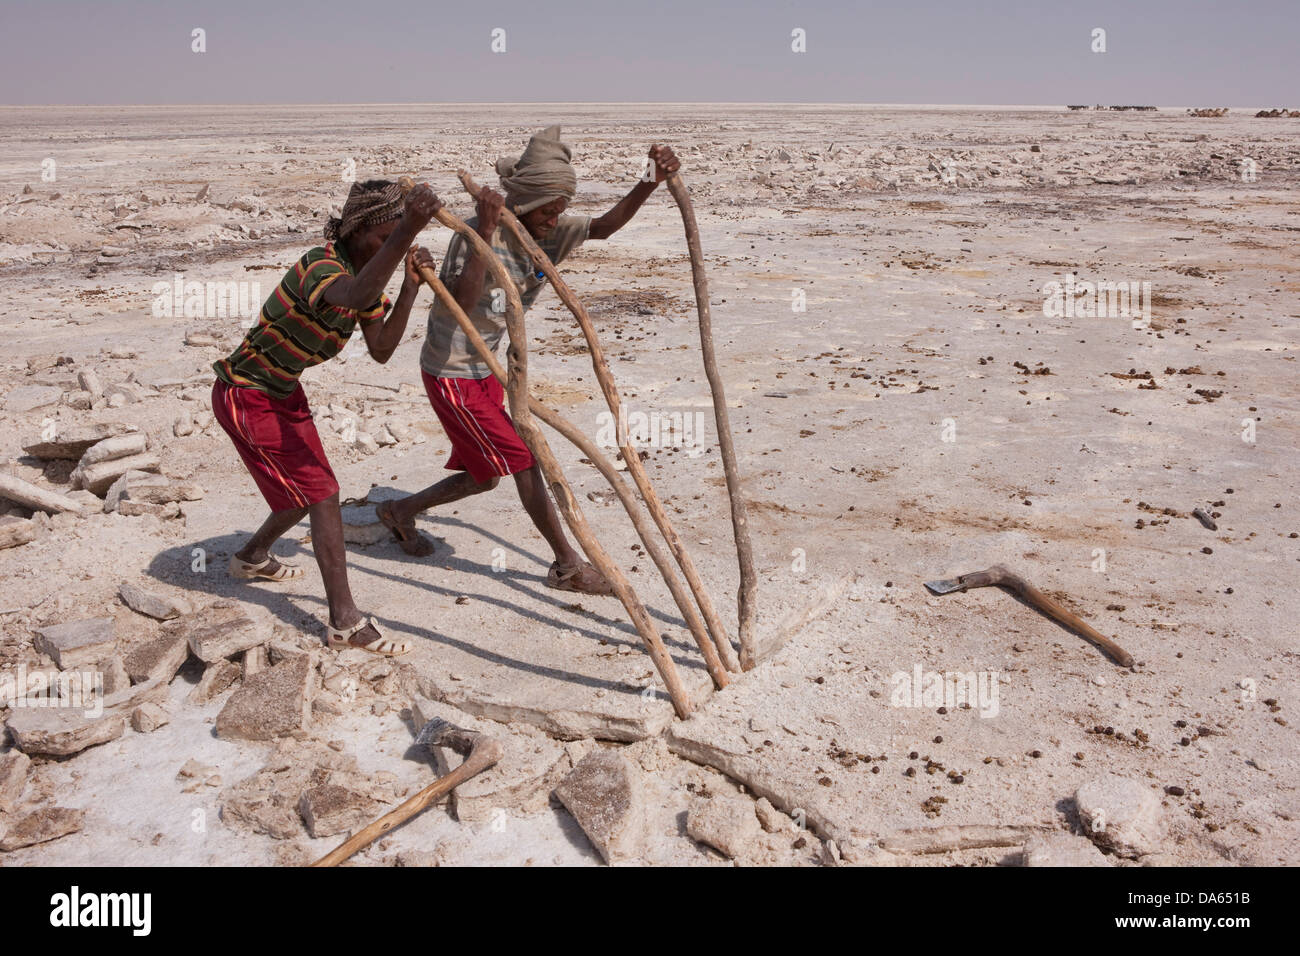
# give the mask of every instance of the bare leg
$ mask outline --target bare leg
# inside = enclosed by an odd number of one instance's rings
[[[538,465],[534,463],[530,468],[515,474],[514,478],[521,501],[534,524],[553,550],[556,560],[562,568],[570,568],[582,562],[582,557],[568,542],[558,515],[546,487],[545,480]]]
[[[239,559],[252,564],[257,564],[269,558],[269,550],[279,538],[300,521],[308,512],[308,508],[301,508],[272,512],[243,548],[235,554]],[[280,566],[273,558],[266,571],[273,574]]]
[[[342,519],[337,491],[333,496],[309,507],[313,550],[322,576],[328,603],[331,627],[339,628],[351,627],[360,621],[363,616],[355,604],[348,581]],[[352,637],[350,643],[363,647],[380,636],[368,625]]]
[[[478,482],[467,472],[458,472],[410,496],[390,502],[390,514],[397,523],[405,525],[410,523],[417,514],[431,508],[491,490],[497,486],[499,479],[494,477],[485,482]]]
[[[380,503],[376,508],[376,514],[380,521],[391,530],[395,539],[407,554],[417,557],[426,557],[435,551],[433,541],[416,529],[414,523],[415,515],[431,507],[447,503],[490,490],[498,485],[499,479],[495,477],[483,482],[476,481],[468,472],[460,472],[404,499]]]

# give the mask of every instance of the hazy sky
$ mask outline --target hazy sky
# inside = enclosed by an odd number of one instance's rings
[[[460,0],[454,3],[381,0],[373,3],[194,0],[0,0],[0,104],[738,101],[904,103],[1300,106],[1300,0],[902,0],[897,2],[622,0]],[[1105,28],[1107,52],[1092,53],[1092,30]],[[791,52],[791,31],[806,30],[806,53]],[[206,52],[192,53],[192,29],[205,30]],[[505,30],[505,53],[491,52],[493,29]]]

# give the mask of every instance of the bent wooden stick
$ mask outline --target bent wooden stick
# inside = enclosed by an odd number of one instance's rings
[[[534,456],[555,498],[558,509],[591,562],[606,579],[628,613],[663,681],[677,716],[686,719],[693,709],[674,665],[652,620],[619,567],[610,558],[592,532],[545,438],[532,419],[527,392],[527,341],[522,305],[515,283],[488,244],[459,218],[444,208],[435,215],[439,222],[464,236],[506,295],[505,318],[510,341],[507,353],[509,374],[506,389],[512,418],[516,428]]]
[[[926,582],[927,589],[936,594],[954,593],[982,587],[997,586],[1010,590],[1028,604],[1089,641],[1121,667],[1131,667],[1134,662],[1133,656],[1117,643],[1098,632],[1079,616],[1071,612],[1003,565],[998,564],[982,571],[965,574],[956,578],[942,581]]]
[[[691,262],[705,372],[711,389],[720,449],[731,508],[740,579],[738,594],[740,665],[747,671],[757,663],[755,642],[756,582],[747,519],[747,511],[740,484],[723,383],[717,367],[712,334],[708,286],[695,215],[685,184],[677,172],[667,176],[667,185],[679,208],[683,220]]]
[[[531,396],[529,406],[536,416],[571,442],[587,457],[606,479],[618,496],[653,562],[659,569],[703,655],[707,669],[717,688],[722,689],[728,685],[729,678],[694,606],[684,591],[669,559],[657,543],[637,501],[607,456],[578,428]],[[496,358],[459,304],[431,269],[424,267],[419,270],[422,278],[453,316],[468,340],[497,379],[504,385],[508,379]]]
[[[736,659],[724,626],[685,546],[675,531],[634,447],[628,440],[621,405],[621,398],[590,318],[581,302],[567,285],[548,257],[509,209],[502,209],[501,222],[520,243],[551,282],[558,296],[574,315],[586,339],[594,371],[616,425],[615,434],[627,468],[650,513],[682,571],[698,604],[719,657],[727,669],[737,671]],[[466,171],[461,170],[458,175],[468,193],[477,200],[480,188]]]

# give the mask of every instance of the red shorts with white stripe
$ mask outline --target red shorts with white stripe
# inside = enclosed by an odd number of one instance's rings
[[[530,468],[535,460],[516,431],[504,407],[504,389],[493,375],[483,379],[471,379],[436,377],[422,371],[422,377],[429,399],[452,445],[452,453],[446,464],[446,469],[467,471],[479,483],[494,477],[504,477]]]
[[[301,385],[287,398],[279,400],[256,388],[232,386],[218,378],[212,392],[213,415],[231,439],[272,511],[282,511],[306,507],[329,498],[338,492],[339,487],[325,454]]]

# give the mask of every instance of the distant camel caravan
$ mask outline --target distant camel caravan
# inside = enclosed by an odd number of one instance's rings
[[[1288,111],[1285,107],[1280,109],[1266,110],[1260,110],[1255,114],[1256,118],[1275,118],[1279,117],[1286,118],[1300,118],[1300,110],[1292,110]]]
[[[1222,117],[1228,114],[1228,108],[1210,108],[1188,109],[1186,114],[1196,117]]]

